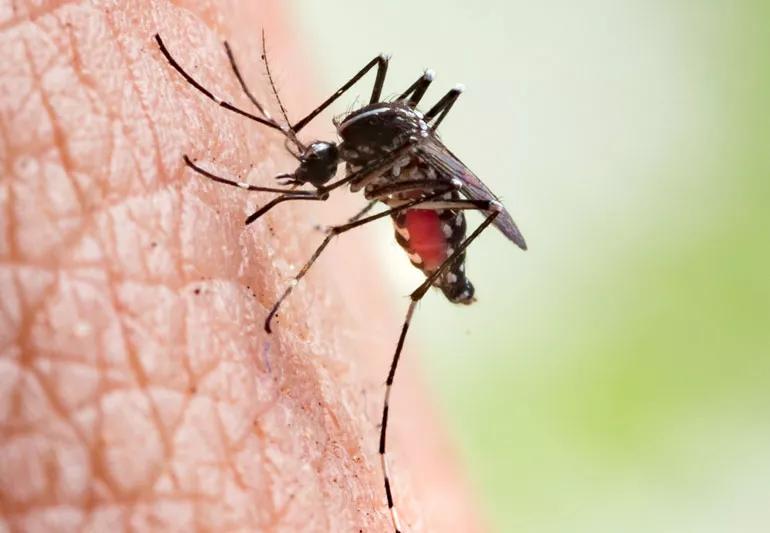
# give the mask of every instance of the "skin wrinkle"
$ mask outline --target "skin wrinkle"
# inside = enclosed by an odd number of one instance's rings
[[[121,42],[120,38],[116,33],[113,25],[111,12],[107,9],[105,19],[112,38],[118,49],[121,61],[126,67],[128,80],[138,97],[137,99],[143,116],[148,124],[154,148],[152,152],[156,170],[156,175],[161,176],[167,174],[167,170],[163,168],[163,165],[160,156],[162,149],[160,145],[154,123],[148,111],[140,90],[136,81],[131,62],[127,60],[126,53]]]
[[[13,218],[11,215],[11,207],[14,202],[12,187],[8,186],[8,180],[0,178],[0,204],[4,204],[4,214],[0,221],[0,227],[3,237],[0,241],[0,254],[15,257],[17,249],[15,241],[15,228]],[[0,119],[0,141],[2,141],[2,152],[0,152],[0,163],[2,163],[2,176],[10,176],[12,173],[10,162],[10,158],[6,153],[9,145],[8,136],[4,123]]]
[[[266,20],[273,66],[293,75],[279,90],[293,116],[314,105],[292,34],[284,30],[278,3],[184,1],[178,6],[146,0],[126,2],[52,2],[0,23],[0,128],[4,241],[0,246],[0,435],[0,528],[29,531],[121,530],[388,531],[389,527],[375,447],[378,402],[365,402],[367,390],[378,398],[399,317],[388,310],[387,292],[353,272],[376,272],[366,235],[352,236],[329,253],[338,257],[317,265],[278,318],[276,333],[267,338],[260,325],[282,286],[319,241],[310,224],[322,211],[338,216],[357,207],[336,198],[322,206],[286,206],[246,229],[243,215],[271,195],[249,195],[202,180],[185,169],[180,154],[187,152],[224,174],[244,176],[254,163],[250,180],[268,185],[271,177],[294,166],[279,137],[221,109],[190,90],[166,64],[151,39],[160,30],[179,60],[216,93],[248,106],[227,66],[219,38],[228,36],[255,95],[274,108],[258,59],[259,26]],[[444,441],[419,394],[396,399],[392,442],[401,456],[395,462],[399,507],[411,531],[478,530],[464,498],[430,501],[432,490],[413,498],[409,481],[414,477],[432,478],[424,465],[449,465],[452,459],[441,452]],[[411,416],[419,417],[420,443],[399,428]],[[399,394],[418,386],[407,360]],[[443,509],[439,518],[419,518],[422,504]]]
[[[66,143],[64,139],[64,134],[58,123],[56,115],[53,110],[46,91],[43,88],[41,83],[42,77],[42,72],[36,71],[33,58],[28,45],[26,38],[22,37],[22,43],[27,61],[31,68],[32,79],[36,86],[36,93],[39,94],[42,106],[47,116],[53,131],[53,143],[61,163],[61,167],[65,172],[73,166]],[[76,239],[77,231],[68,232],[67,238],[63,243],[62,248],[68,248],[72,241]],[[74,180],[70,179],[71,183],[76,194],[76,197],[82,211],[82,193],[78,191],[77,186]]]
[[[97,108],[99,104],[98,95],[90,93],[98,91],[96,81],[87,73],[87,68],[84,64],[79,51],[72,23],[68,21],[63,22],[56,20],[63,26],[62,31],[67,37],[72,60],[72,70],[83,87],[89,89],[88,93],[91,98],[90,103]],[[111,134],[104,137],[110,143],[106,151],[106,159],[111,159],[114,149],[114,140]],[[100,110],[105,114],[108,123],[120,122],[117,116],[111,116],[109,108]],[[102,198],[106,195],[104,189],[100,187],[99,193]],[[94,184],[100,185],[99,179]]]

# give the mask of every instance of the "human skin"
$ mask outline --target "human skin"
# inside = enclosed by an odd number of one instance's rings
[[[254,93],[275,110],[259,61],[259,29],[266,28],[272,69],[279,72],[281,95],[295,119],[327,95],[316,92],[290,19],[278,3],[183,1],[62,2],[1,0],[0,5],[0,509],[2,531],[58,531],[189,530],[302,532],[391,531],[376,448],[384,379],[408,301],[391,294],[364,228],[349,233],[328,249],[276,318],[272,336],[261,328],[269,307],[322,237],[312,226],[327,212],[344,221],[363,203],[338,192],[326,203],[283,204],[248,228],[243,225],[244,216],[271,197],[211,183],[184,168],[181,156],[185,152],[222,174],[273,187],[272,176],[295,168],[278,134],[216,106],[184,83],[161,57],[151,36],[160,31],[175,57],[215,93],[248,105],[228,67],[220,39],[229,39]],[[389,443],[396,503],[408,531],[477,531],[481,529],[465,480],[426,393],[409,339],[392,401]],[[328,116],[302,135],[329,135]],[[378,43],[362,43],[378,53]]]

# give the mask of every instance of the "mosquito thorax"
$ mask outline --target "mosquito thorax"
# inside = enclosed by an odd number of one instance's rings
[[[335,175],[340,158],[338,146],[334,142],[319,141],[315,141],[307,147],[301,155],[300,160],[300,165],[295,172],[293,176],[294,180],[300,183],[309,183],[317,187],[323,186]]]
[[[340,155],[343,160],[355,166],[360,166],[384,156],[421,136],[427,136],[428,127],[421,113],[400,101],[371,104],[349,114],[337,126],[338,134],[342,139],[340,146]]]

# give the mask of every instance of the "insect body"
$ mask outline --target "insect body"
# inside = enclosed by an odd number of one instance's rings
[[[424,141],[431,134],[422,114],[402,102],[373,104],[349,115],[336,127],[342,140],[341,153],[346,162],[349,174],[372,161],[386,156],[409,142]],[[391,214],[396,230],[396,240],[404,248],[413,264],[428,275],[436,271],[465,237],[465,219],[462,211],[450,209],[419,209],[415,208]],[[363,188],[364,196],[371,201],[381,201],[392,208],[396,208],[418,197],[426,190],[451,182],[451,176],[440,174],[430,165],[421,160],[418,149],[404,155],[385,171],[369,178]],[[464,256],[460,256],[435,282],[453,302],[471,303],[474,290],[464,275]],[[460,199],[456,190],[450,190],[435,200],[456,203]],[[353,183],[350,188],[353,193],[361,188],[361,184]]]
[[[472,176],[468,170],[445,148],[427,122],[424,115],[402,100],[391,103],[375,103],[348,115],[337,127],[343,142],[340,147],[341,156],[347,163],[348,173],[355,171],[370,162],[386,156],[401,146],[413,142],[416,146],[412,152],[401,157],[387,171],[368,179],[364,189],[366,199],[381,201],[394,209],[428,190],[436,189],[458,178],[451,164],[435,165],[433,159],[453,160],[460,176]],[[461,201],[462,180],[457,188],[453,188],[436,199],[430,209],[414,208],[392,214],[396,230],[395,235],[398,242],[405,250],[413,264],[429,276],[434,273],[465,239],[466,223],[462,208],[469,206]],[[473,302],[474,288],[465,275],[464,252],[454,260],[434,282],[451,302],[468,304]],[[511,228],[510,237],[524,248],[525,244],[509,216],[506,229]],[[487,199],[495,198],[490,191],[483,191],[476,196]],[[474,199],[474,191],[466,188],[465,194]],[[356,192],[361,186],[352,182],[351,191]],[[430,72],[424,79],[430,79]]]
[[[290,201],[325,201],[333,190],[348,185],[351,192],[362,192],[370,204],[346,223],[330,228],[321,244],[276,301],[265,321],[265,331],[271,332],[271,322],[281,305],[334,237],[385,216],[393,219],[396,239],[408,254],[412,264],[422,270],[427,279],[410,295],[410,302],[387,377],[379,439],[379,446],[387,501],[395,531],[402,531],[394,503],[385,451],[391,388],[406,336],[416,304],[432,286],[439,288],[452,303],[471,304],[474,300],[474,288],[465,275],[465,248],[492,223],[510,240],[523,249],[527,246],[511,217],[495,196],[439,139],[436,130],[462,91],[460,85],[451,90],[424,114],[416,108],[433,79],[433,72],[428,70],[394,101],[381,101],[381,95],[389,59],[384,54],[374,58],[342,87],[304,118],[292,125],[279,98],[264,54],[265,67],[284,120],[284,125],[272,119],[250,92],[243,80],[227,43],[225,47],[232,68],[244,92],[258,110],[257,116],[215,96],[187,73],[171,56],[160,37],[155,35],[156,42],[168,62],[193,87],[222,107],[283,133],[288,151],[299,161],[293,172],[276,176],[283,188],[257,186],[220,177],[198,166],[186,154],[183,159],[192,170],[214,181],[252,191],[272,192],[279,194],[245,219],[248,225],[280,203]],[[315,141],[305,146],[296,136],[306,125],[376,65],[376,77],[369,104],[334,121],[340,141]],[[485,214],[485,219],[470,235],[466,235],[465,210],[477,210]],[[365,216],[376,203],[383,203],[388,209],[377,214]],[[335,180],[338,168],[344,164],[345,176]]]

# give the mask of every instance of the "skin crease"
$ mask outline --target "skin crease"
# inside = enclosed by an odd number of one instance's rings
[[[364,202],[339,192],[324,205],[282,205],[250,227],[243,227],[244,216],[271,197],[206,182],[183,167],[181,156],[185,152],[221,173],[274,187],[271,176],[295,168],[278,135],[214,105],[182,82],[156,49],[151,35],[160,31],[175,57],[215,93],[248,107],[228,67],[220,39],[229,39],[253,92],[277,114],[259,60],[259,28],[266,27],[271,61],[285,102],[295,120],[328,95],[316,93],[288,16],[278,3],[181,1],[66,2],[1,0],[0,5],[0,431],[0,531],[273,531],[278,532],[391,531],[376,448],[384,380],[407,302],[384,283],[365,229],[349,233],[328,249],[282,311],[270,336],[261,327],[271,303],[321,239],[311,227],[327,212],[342,222]],[[482,531],[467,486],[421,381],[409,339],[394,391],[389,439],[397,505],[408,531]],[[302,134],[305,140],[331,131],[328,116]]]

